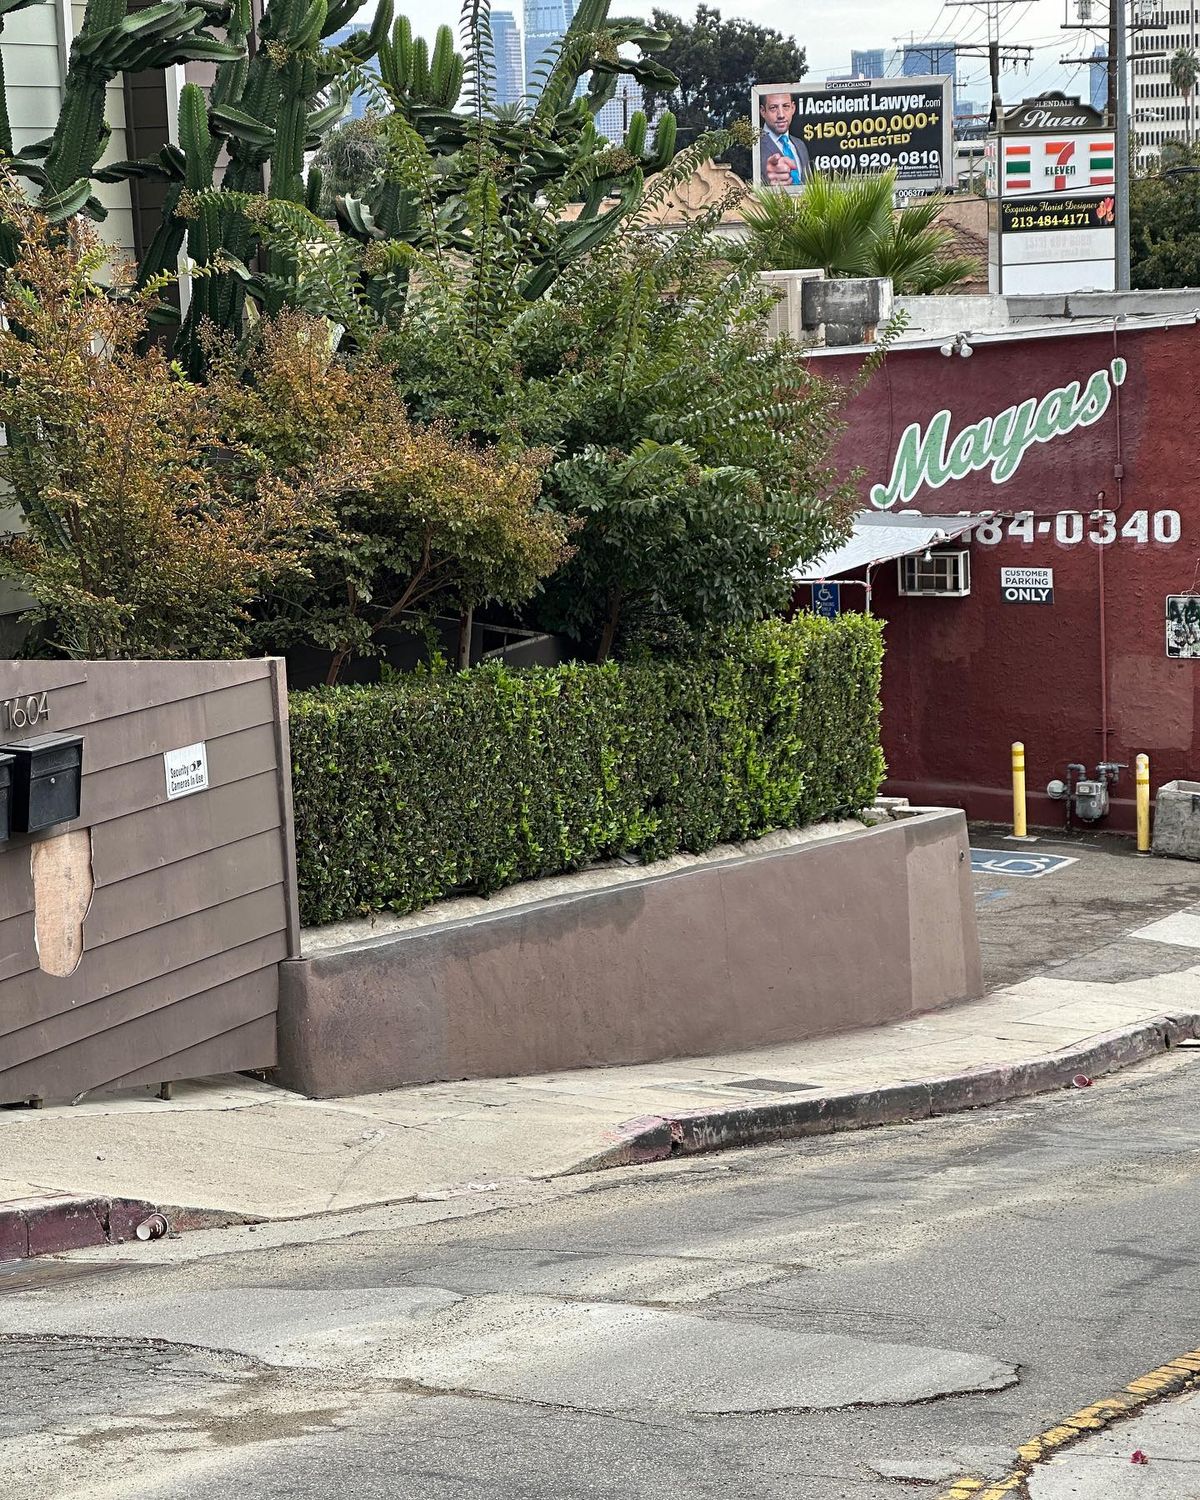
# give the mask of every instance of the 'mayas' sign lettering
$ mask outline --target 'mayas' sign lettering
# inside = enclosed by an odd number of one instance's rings
[[[970,425],[950,440],[951,411],[942,409],[925,425],[911,423],[901,436],[889,483],[873,485],[870,501],[881,510],[911,502],[923,485],[935,490],[950,482],[990,468],[992,483],[1001,484],[1013,477],[1030,448],[1099,422],[1110,407],[1114,389],[1124,383],[1127,368],[1124,359],[1114,358],[1107,368],[1095,372],[1085,384],[1076,380],[1039,398],[1033,397]]]

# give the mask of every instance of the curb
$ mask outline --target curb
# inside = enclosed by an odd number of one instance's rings
[[[1132,1027],[1095,1036],[1079,1046],[1012,1064],[983,1066],[940,1077],[858,1090],[828,1092],[791,1100],[641,1117],[626,1121],[607,1134],[611,1145],[570,1169],[568,1175],[780,1140],[928,1119],[1067,1087],[1078,1073],[1094,1077],[1121,1070],[1172,1049],[1180,1040],[1200,1036],[1200,1014],[1187,1013],[1177,1016],[1160,1016]]]
[[[1147,1406],[1171,1396],[1194,1390],[1200,1385],[1200,1349],[1193,1349],[1129,1383],[1126,1387],[1079,1410],[1017,1448],[1018,1463],[999,1479],[989,1480],[970,1475],[961,1478],[939,1494],[936,1500],[1017,1500],[1027,1492],[1027,1482],[1035,1465],[1051,1457],[1057,1452],[1142,1411]]]
[[[143,1200],[52,1193],[42,1196],[10,1200],[0,1203],[0,1262],[22,1259],[104,1244],[120,1243],[134,1237],[137,1224],[156,1210],[154,1205]]]
[[[0,1201],[0,1263],[98,1246],[120,1244],[135,1240],[137,1225],[155,1212],[165,1217],[171,1235],[186,1230],[227,1226],[233,1223],[258,1222],[257,1217],[215,1210],[163,1207],[142,1199],[49,1193],[39,1196]]]
[[[1096,1077],[1129,1067],[1172,1049],[1182,1040],[1200,1036],[1200,1012],[1157,1017],[1132,1027],[1091,1037],[1086,1044],[1012,1064],[983,1066],[936,1078],[856,1090],[832,1091],[791,1100],[637,1117],[603,1133],[609,1143],[603,1150],[551,1175],[561,1177],[792,1138],[919,1121],[1067,1087],[1078,1073]],[[133,1240],[138,1223],[154,1212],[164,1215],[171,1235],[187,1231],[276,1221],[246,1212],[153,1203],[131,1198],[52,1193],[0,1202],[0,1263]],[[422,1202],[427,1195],[419,1193],[387,1202]]]

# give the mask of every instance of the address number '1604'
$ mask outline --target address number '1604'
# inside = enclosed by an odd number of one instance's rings
[[[49,719],[48,696],[46,692],[19,697],[0,700],[0,727],[6,730],[19,730],[34,726]]]
[[[1106,545],[1119,541],[1172,545],[1181,539],[1181,514],[1174,510],[1149,511],[1142,509],[1120,516],[1110,510],[1099,510],[1085,514],[1078,511],[1061,511],[1052,518],[1035,518],[1033,511],[1018,512],[1011,517],[989,516],[973,529],[973,540],[984,545],[995,545],[1005,537],[1031,543],[1037,539],[1050,537],[1061,546],[1079,545],[1085,538],[1096,545]]]

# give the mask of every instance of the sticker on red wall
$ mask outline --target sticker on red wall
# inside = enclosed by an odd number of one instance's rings
[[[1001,594],[1005,603],[1049,605],[1054,603],[1053,570],[1048,568],[1000,568]]]
[[[1200,660],[1200,595],[1193,595],[1168,596],[1166,600],[1166,654],[1168,658],[1187,660]]]

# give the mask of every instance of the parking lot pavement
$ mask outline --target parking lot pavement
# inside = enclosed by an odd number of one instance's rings
[[[1006,829],[985,825],[971,825],[972,862],[986,987],[993,991],[1038,974],[1115,984],[1200,966],[1200,863],[1136,855],[1132,840],[1090,833],[1077,837],[1043,834],[1024,842],[1006,838]],[[1142,938],[1133,935],[1176,913],[1190,913],[1196,906],[1197,922],[1183,921]]]

